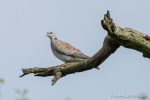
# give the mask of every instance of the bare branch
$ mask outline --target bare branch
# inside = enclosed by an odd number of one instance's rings
[[[87,60],[82,61],[78,62],[67,63],[56,66],[45,68],[41,68],[37,67],[29,68],[22,69],[23,73],[24,74],[19,77],[24,77],[22,76],[32,73],[36,75],[34,76],[39,76],[43,77],[50,76],[54,76],[54,78],[52,80],[52,85],[54,85],[57,81],[58,80],[62,77],[67,75],[70,74],[77,72],[81,72],[92,69],[92,68],[96,68],[97,67],[105,60],[114,52],[116,51],[119,46],[118,43],[116,43],[113,39],[108,36],[107,35],[104,41],[103,46],[93,57],[92,57]]]
[[[112,17],[111,19],[110,13],[111,12],[107,11],[107,14],[104,15],[104,19],[100,21],[102,26],[108,33],[109,34],[105,37],[102,48],[94,55],[90,58],[86,60],[84,60],[77,62],[67,63],[51,67],[46,68],[42,68],[38,67],[28,68],[22,69],[23,73],[24,74],[19,77],[22,77],[28,74],[32,73],[36,76],[46,77],[47,76],[54,76],[54,78],[52,80],[52,85],[54,85],[60,78],[73,73],[77,72],[81,72],[92,69],[92,68],[96,68],[103,62],[113,53],[121,46],[125,46],[124,47],[133,49],[143,53],[143,56],[149,58],[150,58],[150,36],[144,34],[133,29],[129,28],[122,28],[118,26],[114,23]]]
[[[146,35],[131,28],[121,28],[120,26],[116,25],[115,24],[110,16],[110,14],[108,10],[107,14],[104,15],[104,19],[101,22],[101,23],[103,27],[108,33],[108,35],[112,37],[112,39],[113,37],[115,41],[122,46],[124,46],[124,47],[136,50],[142,53],[143,53],[143,57],[145,57],[150,58],[150,36]]]

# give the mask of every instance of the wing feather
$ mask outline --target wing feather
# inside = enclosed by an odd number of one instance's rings
[[[76,57],[84,59],[88,59],[90,57],[86,55],[80,51],[80,50],[73,46],[67,43],[60,40],[57,40],[57,42],[55,42],[54,49],[58,52],[62,54],[64,54],[69,56]]]

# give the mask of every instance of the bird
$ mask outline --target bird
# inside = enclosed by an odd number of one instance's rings
[[[54,55],[60,60],[66,63],[75,62],[76,62],[88,59],[89,58],[91,58],[80,51],[80,50],[70,44],[58,39],[56,36],[57,35],[53,32],[47,32],[47,37],[49,37],[51,42],[51,48]]]

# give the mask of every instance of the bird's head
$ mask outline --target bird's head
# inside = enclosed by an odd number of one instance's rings
[[[52,32],[47,32],[47,37],[49,37],[52,41],[53,39],[56,40],[57,39],[56,34]]]

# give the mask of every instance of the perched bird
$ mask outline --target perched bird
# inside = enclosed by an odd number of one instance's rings
[[[58,39],[55,34],[56,33],[51,32],[47,32],[47,36],[50,38],[51,42],[51,48],[53,53],[56,57],[62,61],[67,63],[71,62],[75,62],[87,59],[90,57],[88,56],[83,53],[78,49],[71,45]]]

